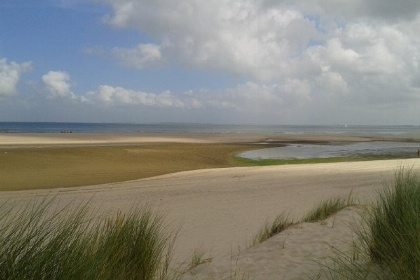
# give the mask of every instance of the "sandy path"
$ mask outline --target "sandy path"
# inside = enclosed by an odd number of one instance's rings
[[[83,201],[93,198],[92,206],[99,214],[118,209],[126,210],[133,206],[150,202],[156,207],[167,213],[167,220],[174,226],[182,225],[177,242],[176,255],[177,260],[184,260],[190,258],[193,251],[198,248],[208,251],[211,256],[230,255],[235,253],[238,246],[244,248],[246,244],[266,221],[284,211],[298,218],[323,199],[338,195],[347,195],[350,191],[363,201],[372,198],[376,190],[383,186],[383,181],[392,179],[394,172],[401,166],[412,167],[417,171],[420,167],[420,159],[359,162],[316,164],[199,170],[179,173],[134,181],[76,188],[13,192],[0,192],[0,201],[12,199],[25,203],[30,200],[39,199],[48,194],[59,194],[60,203],[67,203],[71,201]]]

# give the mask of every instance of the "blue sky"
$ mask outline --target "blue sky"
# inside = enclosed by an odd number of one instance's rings
[[[412,0],[398,2],[388,1],[358,0],[353,2],[320,0],[282,1],[258,0],[173,1],[121,0],[64,0],[60,1],[34,0],[4,1],[0,2],[0,121],[152,122],[190,122],[268,124],[420,124],[420,118],[420,17],[420,2]]]
[[[88,49],[100,48],[104,51],[111,49],[116,46],[129,48],[141,43],[153,42],[153,40],[141,31],[129,29],[115,29],[103,23],[103,16],[112,12],[108,6],[79,1],[53,5],[53,1],[27,1],[15,2],[11,1],[3,6],[0,11],[2,40],[1,45],[2,57],[18,57],[22,61],[31,61],[37,68],[26,76],[35,80],[51,69],[55,69],[69,72],[77,83],[74,84],[74,89],[81,92],[92,90],[95,85],[108,83],[126,86],[133,89],[152,91],[162,91],[170,89],[181,91],[192,89],[200,89],[203,85],[207,88],[214,88],[229,85],[230,81],[226,76],[215,73],[209,73],[201,74],[200,71],[169,65],[163,68],[157,68],[146,71],[135,71],[116,65],[109,58],[99,55],[92,55],[88,53]],[[101,75],[95,75],[100,69],[105,69]]]

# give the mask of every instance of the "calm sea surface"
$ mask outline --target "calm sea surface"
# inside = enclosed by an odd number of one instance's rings
[[[267,134],[339,134],[357,136],[398,136],[405,137],[416,136],[420,137],[420,126],[320,126],[303,126],[281,125],[224,125],[202,124],[174,124],[170,123],[152,124],[126,124],[104,123],[48,123],[26,122],[0,122],[0,133],[58,133],[64,131],[70,131],[74,133],[187,133],[244,133]]]

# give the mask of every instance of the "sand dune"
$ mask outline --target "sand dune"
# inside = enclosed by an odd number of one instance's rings
[[[75,188],[14,192],[1,192],[0,201],[12,199],[22,204],[34,199],[41,199],[46,195],[59,195],[59,200],[62,205],[73,201],[82,202],[90,199],[95,213],[100,214],[119,209],[124,211],[134,206],[149,203],[167,214],[167,221],[176,228],[181,225],[178,236],[175,259],[179,262],[189,260],[194,250],[200,248],[208,252],[209,256],[216,258],[237,255],[238,249],[243,249],[253,236],[266,221],[285,211],[293,217],[300,217],[323,199],[339,195],[346,196],[352,191],[355,197],[363,203],[375,197],[375,191],[383,187],[383,182],[392,179],[394,172],[403,166],[419,170],[420,159],[411,159],[407,160],[390,160],[359,162],[316,164],[261,167],[230,168],[189,171],[134,181]]]
[[[319,277],[326,276],[320,272],[321,265],[329,265],[333,267],[331,259],[337,250],[343,253],[354,249],[352,241],[356,238],[350,227],[360,222],[360,216],[357,212],[362,211],[354,207],[349,207],[324,221],[313,223],[303,223],[295,225],[256,246],[244,250],[233,256],[226,255],[218,258],[209,259],[204,263],[190,270],[184,275],[183,279],[231,279],[231,275],[236,275],[237,279],[269,279],[295,280],[300,279],[324,279]]]

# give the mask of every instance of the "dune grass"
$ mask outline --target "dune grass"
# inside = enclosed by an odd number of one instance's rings
[[[143,280],[160,279],[176,279],[176,275],[171,273],[169,269],[173,242],[173,238],[168,232],[161,215],[153,214],[149,207],[140,208],[125,214],[119,213],[111,217],[99,219],[93,219],[89,217],[87,204],[69,209],[69,206],[59,211],[54,208],[52,199],[16,210],[8,203],[1,205],[0,226],[0,279],[139,279]]]
[[[279,233],[283,231],[295,223],[288,217],[288,216],[283,213],[279,215],[271,222],[266,222],[265,224],[255,236],[251,242],[249,246],[250,247],[256,246],[257,245],[261,243]]]
[[[315,222],[327,219],[328,217],[349,206],[354,205],[354,201],[352,197],[351,192],[347,198],[339,197],[332,198],[325,200],[320,203],[309,212],[302,220],[302,222]]]
[[[198,266],[203,264],[212,262],[213,258],[211,257],[205,257],[207,253],[204,249],[198,248],[192,253],[191,260],[184,272],[185,273],[192,270]]]
[[[388,187],[379,194],[379,200],[367,214],[365,221],[367,230],[363,230],[359,231],[359,235],[365,248],[367,249],[370,257],[373,262],[388,269],[390,277],[387,279],[420,279],[420,180],[413,173],[401,171],[396,174],[395,182],[393,187]]]
[[[420,280],[420,179],[411,172],[401,170],[396,174],[394,184],[386,188],[379,193],[377,202],[362,215],[362,226],[355,228],[359,243],[351,253],[337,252],[337,256],[333,260],[333,266],[327,266],[329,279],[349,279],[412,280]]]
[[[312,210],[299,221],[301,222],[316,222],[321,221],[326,219],[330,216],[347,207],[354,205],[354,201],[350,192],[347,198],[338,197],[325,200],[320,203]],[[288,216],[281,212],[272,222],[266,222],[265,224],[259,231],[255,236],[250,243],[249,247],[257,245],[272,237],[277,234],[298,223],[291,220]]]

